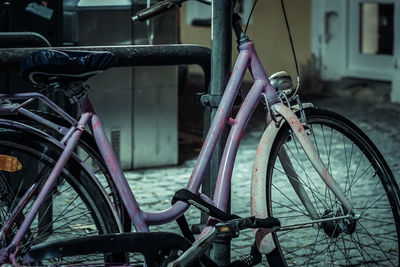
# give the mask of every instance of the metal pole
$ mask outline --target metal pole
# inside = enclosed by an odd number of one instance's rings
[[[231,69],[232,39],[232,0],[212,0],[212,20],[211,33],[212,37],[211,50],[211,77],[209,93],[211,97],[216,96],[221,96],[227,83]],[[211,197],[214,191],[218,172],[219,164],[221,160],[224,146],[226,140],[227,132],[225,131],[222,135],[209,166],[209,172],[203,183],[202,192]],[[230,237],[220,236],[215,242],[213,246],[214,261],[219,265],[225,265],[230,263]],[[208,130],[210,123],[214,117],[217,109],[214,106],[206,107],[204,122],[205,135]],[[206,218],[203,214],[202,223],[205,223]],[[230,203],[227,208],[227,212],[230,212]]]

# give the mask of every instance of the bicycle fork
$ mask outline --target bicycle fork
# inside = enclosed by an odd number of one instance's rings
[[[353,208],[351,203],[340,188],[336,181],[335,181],[322,161],[314,147],[309,140],[306,132],[302,124],[296,115],[288,107],[281,103],[280,103],[273,106],[272,109],[283,117],[289,124],[305,153],[315,169],[329,188],[341,202],[345,210],[344,211],[346,214],[352,211]],[[302,197],[299,195],[300,199]]]
[[[301,122],[294,112],[288,107],[281,102],[271,106],[271,111],[280,116],[289,124],[295,136],[312,165],[327,186],[341,202],[345,215],[353,216],[353,207],[351,203],[332,176],[320,158],[317,152],[311,143],[305,130]],[[251,191],[251,203],[252,215],[263,218],[268,217],[268,211],[265,204],[267,199],[266,194],[266,188],[267,165],[273,143],[280,127],[273,123],[269,123],[261,139],[257,150],[253,168]],[[321,218],[299,180],[297,175],[285,150],[280,150],[279,157],[284,170],[294,190],[309,214],[312,220],[317,220]],[[259,251],[264,254],[269,253],[276,247],[271,234],[263,229],[258,229],[255,234],[256,242]]]

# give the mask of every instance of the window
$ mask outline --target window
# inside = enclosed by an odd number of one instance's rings
[[[364,54],[387,55],[393,55],[394,37],[394,4],[365,3],[360,3],[360,53]]]

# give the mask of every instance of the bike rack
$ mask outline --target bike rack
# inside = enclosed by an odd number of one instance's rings
[[[8,48],[13,47],[11,48],[22,47],[27,47],[29,44],[29,47],[49,47],[51,46],[47,39],[42,35],[38,33],[34,32],[0,32],[0,48]]]
[[[106,51],[113,53],[117,59],[111,67],[153,66],[186,65],[198,64],[202,69],[205,79],[205,86],[207,89],[210,81],[210,57],[211,53],[209,48],[197,45],[175,44],[171,45],[139,45],[117,46],[84,46],[62,47],[54,47],[50,48],[46,47],[24,48],[0,48],[0,71],[19,70],[20,62],[30,54],[36,51],[45,49],[64,50]]]

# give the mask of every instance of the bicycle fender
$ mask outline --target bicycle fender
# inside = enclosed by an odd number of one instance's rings
[[[258,144],[253,166],[252,175],[250,204],[251,202],[251,215],[260,218],[268,218],[266,189],[267,187],[267,171],[270,154],[274,141],[282,124],[277,125],[271,121],[265,130]],[[270,232],[263,228],[255,229],[255,242],[260,253],[267,254],[273,251],[277,247]],[[303,106],[304,109],[313,107],[312,103],[304,103]],[[296,105],[291,108],[295,111],[299,110],[299,106]]]
[[[258,145],[254,161],[252,175],[250,204],[251,202],[251,215],[260,218],[268,218],[268,213],[266,203],[266,182],[267,170],[269,157],[273,142],[281,126],[277,126],[272,121],[267,127],[262,136]],[[261,227],[260,229],[255,230],[255,239],[257,247],[260,253],[267,254],[276,248],[271,234]]]

